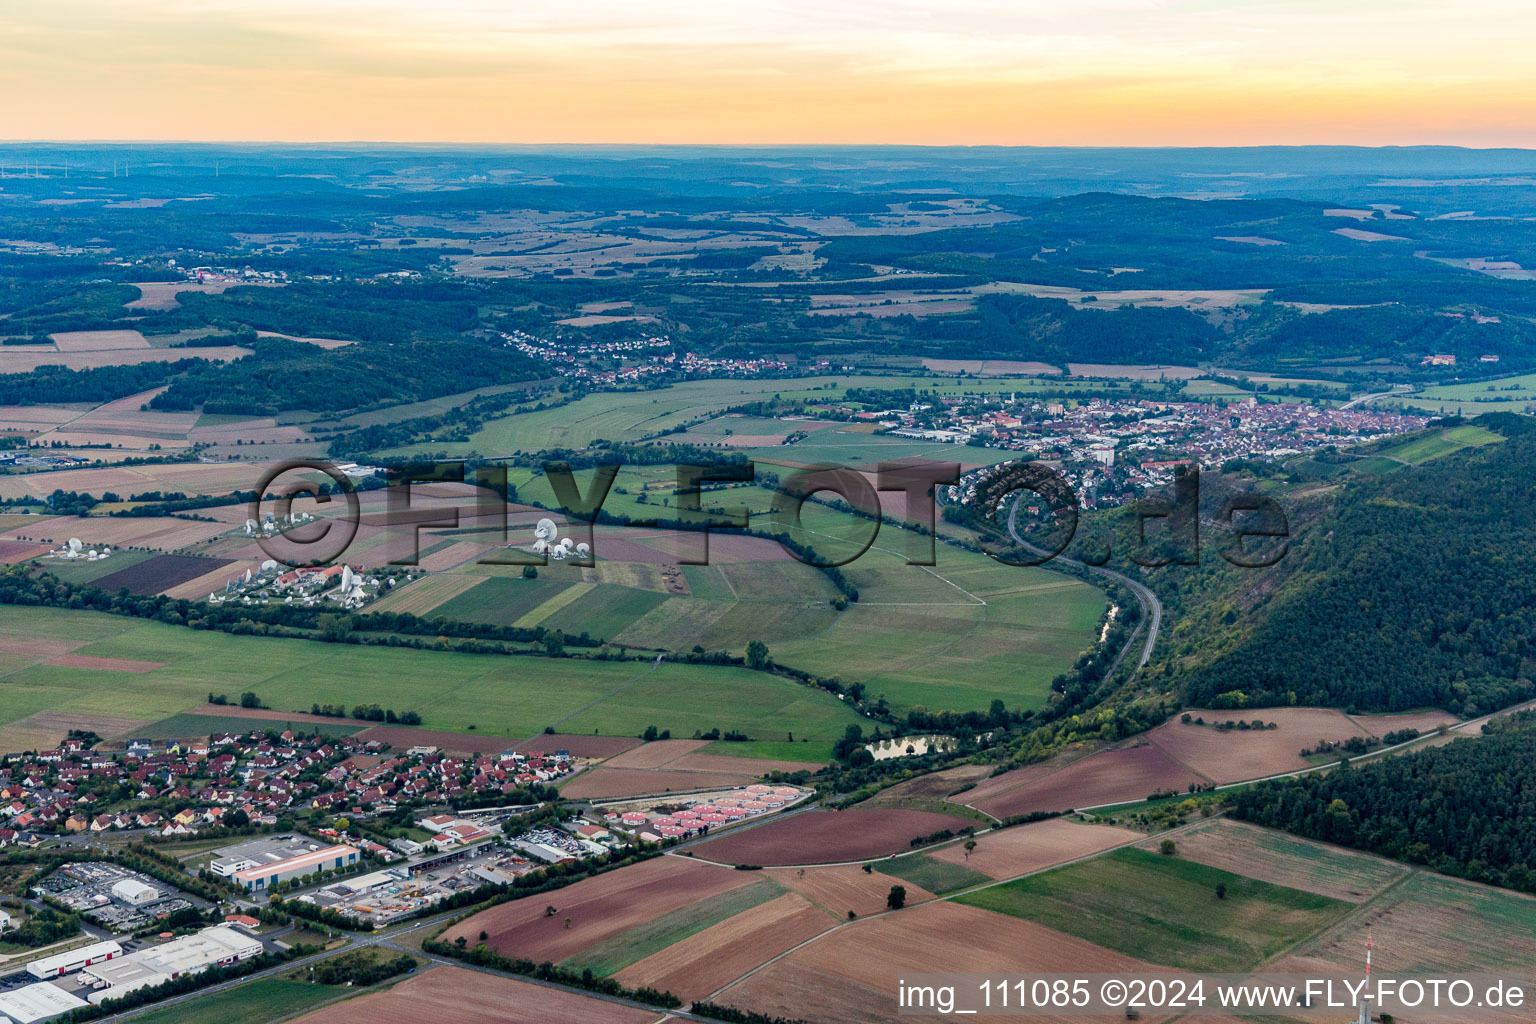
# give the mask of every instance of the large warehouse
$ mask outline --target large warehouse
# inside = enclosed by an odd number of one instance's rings
[[[254,890],[270,888],[279,883],[323,870],[334,870],[356,864],[360,853],[355,847],[343,845],[324,847],[300,837],[287,836],[276,839],[257,839],[219,850],[220,856],[208,865],[215,873],[229,878],[248,889]]]
[[[319,871],[339,869],[357,863],[359,852],[355,847],[337,845],[304,853],[281,860],[236,871],[233,876],[236,883],[253,890],[273,887],[280,883]]]
[[[29,973],[40,979],[48,979],[71,973],[84,967],[124,955],[122,948],[116,941],[109,940],[96,943],[34,961],[27,968]]]
[[[228,965],[259,955],[264,949],[259,939],[243,934],[226,925],[218,925],[165,943],[85,968],[82,972],[100,986],[88,996],[91,1003],[98,1004],[104,1000],[119,998],[136,989],[160,984],[184,975],[197,973],[215,965]]]
[[[125,879],[113,884],[111,891],[113,896],[123,902],[131,906],[140,906],[160,900],[162,894],[158,889],[133,879]]]
[[[0,1017],[16,1024],[31,1024],[35,1021],[45,1020],[87,1006],[85,1001],[57,986],[46,982],[37,982],[30,985],[0,992]]]

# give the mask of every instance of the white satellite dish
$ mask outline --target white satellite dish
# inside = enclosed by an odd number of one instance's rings
[[[541,518],[537,523],[535,527],[534,532],[536,538],[547,542],[553,540],[557,534],[558,528],[552,519],[546,518]]]
[[[584,542],[575,545],[575,551],[581,558],[586,559],[590,557],[591,553],[591,546]]]
[[[84,545],[80,539],[72,537],[67,542],[67,547],[70,552],[75,553],[80,551]]]
[[[260,566],[260,571],[263,575],[269,572],[277,571],[278,564],[275,560],[269,559],[262,562]]]

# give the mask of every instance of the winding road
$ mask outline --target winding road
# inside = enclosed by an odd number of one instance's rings
[[[1117,571],[1103,567],[1090,565],[1059,554],[1054,560],[1083,568],[1123,584],[1133,592],[1142,608],[1142,618],[1106,674],[1111,675],[1120,665],[1145,628],[1146,633],[1137,667],[1139,669],[1146,666],[1154,649],[1160,627],[1163,609],[1158,597],[1145,585]],[[1024,540],[1018,532],[1016,521],[1019,500],[1016,496],[1009,513],[1008,530],[1014,542],[1034,554],[1047,555],[1046,551]]]

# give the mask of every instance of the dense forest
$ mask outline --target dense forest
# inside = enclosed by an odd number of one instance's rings
[[[199,363],[150,402],[152,409],[187,410],[200,407],[207,413],[265,415],[287,410],[347,410],[390,402],[411,402],[470,390],[481,386],[541,378],[549,372],[540,363],[498,343],[482,343],[459,340],[407,342],[390,345],[358,344],[327,351],[306,343],[279,339],[257,340],[252,356],[229,363]]]
[[[1509,440],[1450,455],[1408,471],[1352,481],[1340,490],[1327,513],[1298,540],[1287,557],[1285,583],[1246,610],[1231,608],[1218,635],[1207,637],[1201,654],[1180,676],[1182,696],[1191,705],[1230,708],[1292,704],[1341,706],[1366,711],[1398,711],[1435,705],[1471,717],[1535,695],[1531,660],[1536,654],[1536,508],[1530,500],[1530,482],[1536,475],[1536,423],[1524,417],[1496,413],[1476,421],[1506,435]]]
[[[1536,752],[1536,714],[1523,712],[1488,723],[1482,738],[1460,740],[1404,756],[1382,758],[1364,765],[1343,767],[1329,773],[1263,783],[1236,794],[1234,815],[1249,821],[1431,867],[1443,873],[1536,893]]]

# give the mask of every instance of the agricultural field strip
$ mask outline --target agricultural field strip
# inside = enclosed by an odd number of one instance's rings
[[[971,599],[970,605],[988,607],[988,602],[938,573],[928,566],[918,566],[928,573]],[[912,606],[923,607],[932,607],[936,602],[864,602],[859,602],[867,607],[881,606],[888,607]],[[905,554],[872,544],[870,549],[905,559]],[[845,541],[846,539],[818,531],[806,529],[804,532],[838,541]],[[966,606],[966,603],[958,603],[954,606]]]
[[[658,654],[649,667],[629,679],[614,689],[594,700],[554,723],[551,728],[557,727],[564,722],[576,717],[595,706],[605,701],[649,675],[656,671],[662,664],[663,656]]]
[[[1288,772],[1261,776],[1220,784],[1214,787],[1214,792],[1244,787],[1263,782],[1302,776],[1335,768],[1341,762],[1332,761]],[[1351,764],[1401,752],[1409,752],[1409,748],[1422,746],[1426,737],[1420,737],[1349,758]],[[1536,707],[1536,699],[1488,715],[1481,718],[1447,726],[1447,733],[1459,731],[1475,725],[1480,726],[1491,719]],[[1134,806],[1147,801],[1140,800],[1120,801],[1071,808],[1076,813]],[[1102,751],[1095,751],[1064,763],[1043,777],[1055,774]],[[969,804],[961,804],[974,810],[982,810]],[[1178,761],[1183,766],[1193,772],[1192,768]],[[1021,786],[1035,780],[1026,780]]]
[[[961,889],[923,902],[941,902],[952,901],[962,896],[1008,884],[1023,879],[1088,861],[1146,841],[1146,835],[1140,835],[1127,842],[1014,876]],[[706,996],[706,1000],[711,1002],[730,989],[768,967],[827,936],[860,923],[900,912],[893,910],[886,910],[851,921],[845,921],[765,961],[726,985]],[[1163,832],[1159,837],[1172,837],[1196,828],[1205,823],[1206,819]],[[923,849],[923,854],[953,843],[946,843]],[[980,836],[996,830],[984,828],[973,835]],[[802,865],[807,868],[837,866],[829,864]],[[863,864],[867,859],[844,863]],[[783,865],[775,868],[793,868],[797,865]],[[668,856],[680,856],[674,851],[669,851]]]

